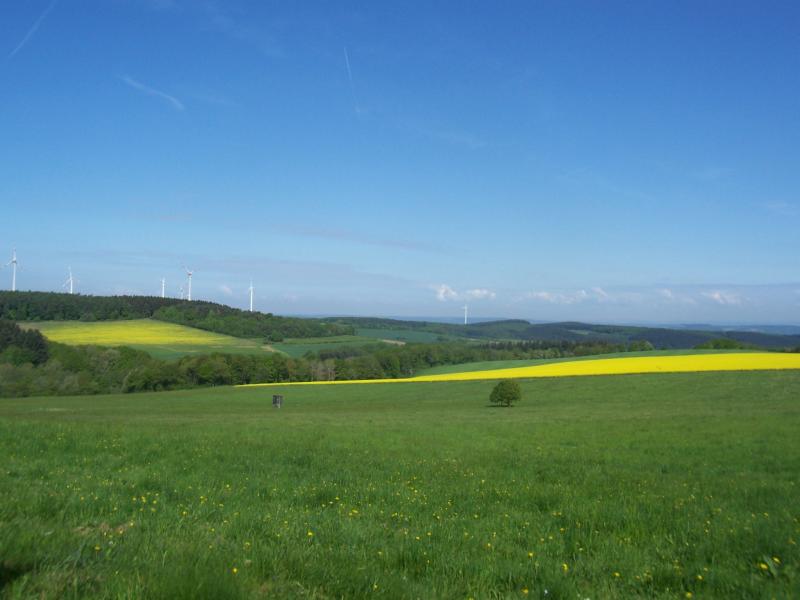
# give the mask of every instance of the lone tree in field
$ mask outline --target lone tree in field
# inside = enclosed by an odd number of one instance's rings
[[[499,382],[493,389],[490,395],[490,403],[501,406],[510,407],[521,399],[521,389],[517,381],[510,379],[506,379]]]

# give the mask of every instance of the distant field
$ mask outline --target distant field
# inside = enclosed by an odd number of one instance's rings
[[[656,351],[615,353],[564,358],[531,360],[532,359],[497,361],[485,361],[432,367],[419,372],[418,375],[431,375],[480,371],[525,367],[563,362],[617,358],[628,358],[654,356],[672,356],[710,354],[751,353],[753,351],[741,350],[654,350]]]
[[[0,576],[7,598],[447,598],[462,599],[797,598],[800,576],[798,490],[800,486],[800,371],[673,374],[523,380],[521,404],[508,410],[488,407],[491,381],[276,388],[213,388],[172,393],[0,400]],[[274,391],[285,393],[284,409],[270,407]]]
[[[306,338],[288,339],[283,342],[275,343],[271,343],[270,347],[276,350],[284,353],[292,357],[302,357],[309,351],[314,352],[345,347],[357,347],[372,344],[380,343],[380,340],[373,338],[359,335],[355,336],[338,336],[315,338]]]
[[[128,346],[145,351],[158,358],[172,359],[187,355],[213,352],[217,351],[235,354],[263,354],[268,352],[259,342],[204,331],[199,329],[149,319],[133,320],[90,322],[71,321],[61,322],[23,322],[19,325],[24,328],[35,328],[48,338],[54,341],[72,345]]]
[[[409,343],[433,343],[438,341],[443,337],[447,339],[456,339],[451,336],[442,335],[430,332],[407,329],[383,329],[377,328],[373,329],[367,328],[359,328],[356,333],[360,336],[376,339],[399,341]]]

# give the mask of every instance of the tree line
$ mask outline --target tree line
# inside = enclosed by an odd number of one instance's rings
[[[35,330],[24,330],[11,321],[0,320],[0,363],[41,365],[49,359],[48,343],[42,334]]]

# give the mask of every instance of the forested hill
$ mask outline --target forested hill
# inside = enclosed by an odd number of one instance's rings
[[[324,337],[349,334],[353,332],[352,326],[311,319],[275,316],[270,313],[250,312],[210,302],[143,296],[90,296],[86,295],[40,292],[17,292],[1,291],[0,296],[0,319],[19,321],[68,321],[73,320],[94,321],[151,318],[238,337],[268,339],[276,342],[286,338]]]
[[[346,317],[326,319],[328,322],[351,326],[357,329],[376,329],[422,331],[444,336],[468,338],[482,340],[506,340],[558,342],[563,341],[578,342],[595,341],[616,344],[627,344],[647,341],[657,348],[673,349],[690,348],[722,339],[765,348],[794,348],[800,346],[800,335],[784,335],[746,331],[706,331],[615,325],[599,325],[576,322],[533,324],[525,320],[506,320],[476,323],[467,325],[390,319]]]

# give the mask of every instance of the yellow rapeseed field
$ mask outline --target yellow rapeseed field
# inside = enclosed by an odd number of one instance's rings
[[[736,371],[759,370],[800,369],[800,354],[755,352],[749,353],[702,354],[665,356],[629,357],[571,361],[502,369],[419,376],[405,379],[390,379],[320,382],[288,384],[250,384],[254,385],[319,385],[365,383],[436,382],[443,381],[491,380],[509,378],[566,377],[573,376],[604,375],[647,373],[667,373],[713,371]]]
[[[217,334],[175,324],[146,319],[133,320],[93,322],[42,322],[28,325],[41,331],[47,338],[57,342],[73,345],[102,345],[106,346],[137,345],[185,344],[214,345],[227,345],[232,338],[228,336]]]

